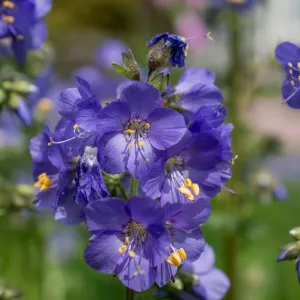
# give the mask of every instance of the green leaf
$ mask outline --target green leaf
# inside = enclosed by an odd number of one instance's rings
[[[135,80],[134,77],[135,76],[131,74],[131,72],[122,66],[118,64],[114,63],[112,63],[112,65],[117,72],[122,75],[128,78],[128,79]]]
[[[159,90],[162,95],[166,90],[168,86],[169,82],[169,74],[168,74],[161,73],[157,75],[148,83],[150,84]]]
[[[128,53],[123,52],[122,54],[122,58],[125,68],[130,72],[133,79],[136,80],[140,80],[140,70],[138,64],[135,59],[130,49]]]

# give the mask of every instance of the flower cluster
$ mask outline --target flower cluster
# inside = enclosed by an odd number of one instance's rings
[[[58,100],[58,108],[61,118],[52,133],[46,125],[43,132],[32,139],[30,146],[36,190],[35,203],[38,209],[49,208],[56,219],[69,224],[75,224],[84,221],[92,235],[84,255],[88,265],[103,273],[117,275],[126,286],[136,291],[143,291],[150,288],[154,283],[161,287],[172,281],[179,267],[185,263],[191,264],[200,257],[205,247],[203,235],[200,228],[210,215],[211,207],[210,200],[219,193],[231,176],[231,162],[232,158],[230,133],[233,127],[230,123],[225,126],[226,110],[222,104],[223,96],[214,83],[215,74],[205,69],[197,68],[186,69],[174,89],[169,84],[169,72],[159,65],[146,80],[128,80],[119,86],[116,99],[103,106],[87,81],[80,77],[76,77],[78,87],[63,91]],[[131,72],[139,76],[136,62],[131,52],[123,55],[124,67],[115,64],[116,70],[132,79]],[[170,61],[174,60],[178,49],[180,57],[182,48],[178,45],[179,37],[164,33],[153,38],[149,44],[157,43],[159,36],[168,38],[164,42],[170,43],[172,49],[177,49],[168,53]],[[131,175],[130,184],[123,182],[121,174]],[[110,186],[118,180],[118,192]],[[172,64],[182,66],[184,60],[180,63]]]
[[[52,5],[51,0],[12,0],[8,1],[1,1],[0,8],[0,14],[1,18],[0,25],[1,28],[0,33],[0,39],[6,38],[17,61],[21,63],[25,61],[28,50],[39,48],[45,41],[47,34],[47,29],[41,18],[48,13]]]
[[[275,52],[275,56],[277,60],[282,66],[284,70],[285,74],[285,78],[282,87],[282,95],[284,103],[285,103],[292,108],[296,109],[300,109],[300,51],[300,47],[290,42],[283,42],[277,46]]]

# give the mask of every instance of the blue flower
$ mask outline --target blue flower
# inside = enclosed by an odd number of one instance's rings
[[[213,5],[217,7],[228,6],[240,12],[245,12],[251,10],[254,6],[257,0],[211,0]]]
[[[105,185],[101,171],[101,167],[98,161],[98,157],[101,152],[97,147],[90,147],[85,147],[83,156],[80,159],[77,166],[75,182],[76,184],[75,201],[85,207],[87,204],[100,199],[105,198],[110,196]]]
[[[288,42],[283,42],[277,46],[275,52],[275,56],[277,60],[283,67],[285,71],[286,76],[282,86],[282,95],[285,103],[289,106],[296,109],[300,109],[300,80],[299,82],[300,76],[300,47],[292,43]]]
[[[59,123],[57,127],[54,135],[52,135],[47,126],[45,126],[44,132],[31,139],[30,146],[30,151],[32,159],[33,176],[34,176],[36,191],[36,196],[34,202],[38,209],[51,208],[53,214],[57,220],[69,224],[73,224],[80,223],[83,219],[81,207],[73,201],[75,190],[74,173],[78,159],[77,157],[72,157],[73,151],[69,152],[65,145],[66,144],[49,146],[52,136],[59,139],[63,134],[60,130],[61,123]]]
[[[193,294],[201,299],[206,300],[218,300],[223,299],[230,287],[230,282],[227,276],[221,270],[214,267],[215,261],[215,257],[214,253],[213,248],[208,245],[206,245],[204,250],[199,259],[191,264],[184,264],[181,271],[184,272],[192,273],[196,279],[197,279],[198,283],[192,285],[192,290]]]
[[[167,284],[170,280],[174,281],[174,276],[177,272],[177,268],[182,264],[189,264],[197,260],[203,252],[205,243],[202,232],[199,228],[209,217],[211,210],[211,206],[209,200],[204,198],[197,202],[190,204],[168,204],[164,206],[162,210],[163,220],[169,233],[171,243],[169,249],[169,257],[161,264],[157,268],[157,272],[156,283],[161,287]]]
[[[156,280],[160,286],[165,285],[175,274],[182,261],[195,261],[200,255],[204,246],[203,236],[199,228],[206,220],[210,212],[210,206],[209,201],[187,205],[169,205],[163,208],[153,199],[146,197],[132,197],[126,203],[114,198],[109,198],[89,204],[85,210],[87,226],[89,230],[93,235],[85,252],[85,260],[89,266],[101,272],[118,275],[123,284],[136,291],[142,291],[151,287]],[[185,221],[189,218],[189,222]]]
[[[47,30],[45,25],[41,19],[51,8],[52,4],[52,0],[46,0],[42,1],[38,0],[13,0],[9,1],[2,1],[0,12],[1,19],[0,24],[0,38],[11,38],[11,47],[16,59],[20,63],[25,61],[28,50],[40,48],[40,47],[45,41],[47,34]]]
[[[220,90],[215,84],[215,73],[211,71],[204,68],[186,68],[173,91],[166,96],[171,97],[179,98],[179,101],[175,104],[185,109],[185,111],[183,114],[188,122],[191,121],[194,115],[200,107],[205,106],[218,106],[222,103],[223,99],[222,94]]]
[[[209,107],[211,106],[203,106],[195,115],[193,122],[183,138],[175,145],[166,151],[160,153],[160,156],[150,170],[146,178],[142,183],[143,189],[147,196],[160,199],[162,205],[167,202],[173,202],[188,203],[196,200],[200,197],[212,198],[219,192],[223,186],[231,177],[231,170],[230,161],[232,158],[230,132],[233,128],[231,124],[223,125],[226,115],[226,111],[223,106]]]
[[[142,291],[150,288],[155,281],[156,275],[156,271],[155,266],[160,263],[167,257],[168,253],[166,247],[170,243],[168,233],[160,217],[160,207],[156,201],[146,197],[132,197],[126,204],[120,200],[113,198],[91,203],[85,210],[87,224],[89,231],[93,234],[85,251],[85,260],[89,266],[101,272],[108,274],[114,274],[118,275],[123,284],[136,291]]]
[[[120,101],[112,102],[100,111],[95,110],[85,111],[80,111],[77,120],[78,125],[88,132],[92,131],[96,131],[103,141],[104,145],[104,157],[103,170],[108,173],[113,174],[129,171],[134,177],[143,178],[155,161],[158,150],[164,150],[170,147],[179,141],[185,133],[186,127],[183,117],[177,112],[167,108],[162,108],[162,100],[158,90],[146,83],[142,82],[136,82],[121,91]]]
[[[153,37],[152,38],[147,44],[148,47],[152,46],[158,43],[162,40],[164,41],[164,47],[170,49],[170,55],[171,55],[169,60],[170,64],[174,67],[178,66],[180,68],[184,66],[188,48],[188,45],[185,38],[174,34],[170,34],[166,32],[164,33],[158,34]]]

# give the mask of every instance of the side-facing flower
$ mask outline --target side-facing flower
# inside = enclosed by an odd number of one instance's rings
[[[156,283],[161,287],[167,284],[171,279],[174,283],[174,277],[177,271],[177,268],[182,264],[192,263],[199,258],[204,249],[205,244],[203,235],[199,227],[204,223],[205,223],[209,216],[211,211],[211,205],[209,199],[202,198],[198,202],[190,204],[182,204],[178,203],[172,204],[167,204],[162,208],[163,214],[163,220],[170,237],[169,254],[168,258],[161,264],[157,268],[157,272]]]
[[[143,189],[146,194],[151,197],[160,199],[162,205],[167,202],[175,202],[186,203],[197,200],[200,197],[212,198],[219,192],[223,186],[231,178],[231,167],[229,162],[232,158],[230,132],[233,128],[231,124],[223,125],[226,115],[226,109],[222,106],[214,107],[203,107],[196,113],[190,129],[178,143],[166,151],[161,153],[161,157],[154,164],[143,182]]]
[[[179,141],[185,133],[186,129],[184,118],[176,111],[166,108],[162,108],[162,100],[158,90],[146,83],[142,82],[134,82],[122,91],[120,97],[120,101],[116,101],[109,104],[99,112],[95,111],[80,111],[76,122],[86,131],[96,130],[98,134],[102,138],[104,145],[104,159],[103,168],[105,172],[113,174],[129,171],[135,177],[140,179],[146,176],[151,166],[154,164],[158,150],[164,150],[170,147]]]
[[[88,203],[91,203],[102,198],[110,197],[105,185],[101,171],[101,167],[98,158],[101,153],[98,153],[102,150],[95,147],[86,146],[84,150],[84,154],[80,159],[77,166],[76,171],[76,176],[75,180],[76,184],[75,199],[76,202],[85,207]]]
[[[283,42],[276,47],[275,54],[277,61],[281,64],[284,69],[285,73],[285,79],[282,85],[282,95],[285,103],[292,108],[296,109],[300,109],[300,80],[299,82],[300,76],[300,47],[290,42]]]
[[[153,37],[152,38],[147,44],[148,47],[154,46],[158,43],[163,40],[164,42],[163,47],[168,50],[170,51],[170,56],[169,60],[170,64],[174,67],[178,66],[180,68],[184,66],[185,64],[185,59],[187,55],[188,45],[185,38],[174,34],[170,34],[166,32],[164,33],[158,34]]]
[[[204,250],[199,259],[191,264],[184,264],[180,272],[187,272],[192,274],[194,278],[195,284],[192,284],[192,290],[194,294],[204,300],[219,300],[223,298],[226,294],[230,287],[230,282],[227,276],[221,270],[214,267],[215,261],[215,255],[212,246],[206,245]]]
[[[72,157],[73,153],[72,151],[68,152],[64,145],[56,145],[49,147],[50,137],[53,136],[47,126],[45,126],[44,132],[31,139],[30,146],[30,151],[32,158],[32,164],[34,180],[36,181],[34,185],[36,188],[36,196],[34,202],[38,209],[50,208],[56,219],[67,224],[73,224],[80,223],[83,218],[81,207],[74,202],[75,185],[73,180],[78,157]],[[60,138],[59,130],[55,132],[55,137]]]
[[[123,284],[136,291],[142,291],[150,288],[155,281],[156,275],[156,271],[155,266],[163,262],[168,254],[169,236],[161,217],[161,210],[159,205],[155,200],[145,197],[131,197],[127,203],[115,198],[108,198],[101,201],[96,201],[87,206],[85,210],[87,224],[89,231],[93,234],[85,251],[85,260],[89,266],[103,273],[118,275]]]
[[[183,73],[177,84],[171,92],[164,97],[168,103],[169,99],[170,100],[175,99],[178,106],[182,107],[185,111],[183,114],[187,121],[191,121],[193,117],[194,113],[196,113],[200,107],[205,106],[216,106],[220,105],[223,100],[222,94],[219,88],[215,84],[215,73],[207,69],[203,68],[186,68]]]
[[[28,50],[39,48],[45,41],[47,34],[47,30],[45,25],[41,19],[51,8],[52,0],[45,0],[41,1],[37,0],[12,0],[10,1],[2,1],[0,8],[0,14],[1,18],[0,23],[1,30],[0,31],[0,38],[7,38],[11,39],[11,47],[17,61],[21,63],[25,61]]]

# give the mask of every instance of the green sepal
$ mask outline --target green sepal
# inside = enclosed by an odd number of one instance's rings
[[[134,75],[128,70],[122,66],[118,64],[114,63],[112,63],[113,68],[120,74],[128,78],[129,79],[134,80]]]
[[[161,73],[152,78],[149,83],[150,84],[154,87],[159,90],[162,95],[165,91],[166,91],[169,84],[169,74],[168,74]]]
[[[123,52],[122,54],[122,58],[124,65],[124,66],[130,73],[132,78],[131,79],[139,81],[140,79],[140,70],[138,64],[135,59],[133,54],[131,50],[129,49],[127,53]]]

